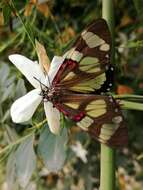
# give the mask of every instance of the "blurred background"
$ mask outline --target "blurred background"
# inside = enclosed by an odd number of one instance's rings
[[[48,55],[51,60],[54,55],[61,55],[69,48],[71,43],[76,39],[76,37],[84,28],[88,24],[93,20],[101,17],[102,5],[102,0],[40,0],[25,0],[21,1],[15,0],[12,1],[12,6],[10,6],[11,0],[1,0],[0,3],[0,151],[7,145],[12,143],[18,138],[28,133],[34,124],[36,124],[43,120],[43,109],[40,107],[34,116],[32,121],[22,125],[13,123],[10,117],[9,110],[11,105],[14,100],[23,95],[32,88],[21,74],[8,60],[8,55],[14,53],[18,53],[37,61],[37,56],[35,51],[31,42],[36,39],[45,46]],[[37,160],[36,167],[30,179],[26,185],[21,185],[24,179],[20,178],[23,172],[22,168],[18,173],[14,163],[13,153],[17,147],[13,146],[0,155],[0,189],[5,190],[16,190],[18,189],[33,190],[96,190],[99,188],[100,164],[100,145],[86,134],[80,131],[76,127],[72,127],[72,129],[66,150],[66,156],[64,165],[60,172],[56,173],[50,173],[45,165],[40,159]],[[115,0],[115,35],[116,57],[115,63],[116,67],[116,79],[113,91],[114,94],[134,94],[143,95],[143,4],[142,0]],[[116,172],[117,178],[117,190],[143,190],[143,113],[138,111],[131,111],[123,110],[124,115],[129,129],[129,142],[128,146],[116,151],[117,168]],[[21,151],[21,162],[25,162],[27,158]],[[34,140],[35,151],[37,154],[36,140]],[[31,41],[28,36],[26,30],[27,30],[31,39]],[[37,131],[37,140],[39,134]],[[66,121],[69,126],[69,121]]]

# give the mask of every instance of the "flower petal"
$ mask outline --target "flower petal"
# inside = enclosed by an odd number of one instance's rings
[[[53,107],[53,104],[50,102],[44,102],[44,107],[48,123],[50,129],[52,133],[57,134],[59,133],[60,129],[60,112],[56,109],[58,108]]]
[[[29,59],[24,56],[18,54],[14,54],[9,56],[9,60],[18,68],[31,84],[36,88],[40,88],[40,84],[39,81],[35,80],[34,77],[35,77],[42,82],[46,81],[45,80],[45,78],[44,74],[41,69],[39,64],[38,63],[33,61]]]
[[[29,120],[33,115],[36,109],[40,103],[42,99],[42,96],[39,95],[41,90],[39,89],[35,89],[31,91],[24,96],[18,99],[13,103],[10,111],[11,113],[11,115],[13,122],[18,123],[24,122]]]
[[[59,69],[65,58],[58,56],[54,56],[52,60],[48,74],[48,76],[50,80],[50,82],[52,82]]]

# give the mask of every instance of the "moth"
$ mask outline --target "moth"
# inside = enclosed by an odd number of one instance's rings
[[[67,117],[76,122],[76,125],[83,129],[100,142],[114,147],[119,146],[126,145],[128,137],[127,132],[127,128],[122,114],[120,108],[119,104],[113,97],[105,94],[112,88],[113,82],[113,77],[114,67],[110,64],[111,50],[111,37],[106,21],[103,19],[99,19],[92,22],[81,34],[77,39],[70,50],[66,52],[63,56],[64,60],[54,78],[50,86],[42,89],[42,94],[44,101],[51,101],[55,107]]]

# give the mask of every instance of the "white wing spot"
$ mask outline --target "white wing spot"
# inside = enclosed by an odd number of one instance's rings
[[[107,71],[109,68],[109,66],[107,64],[105,68]]]
[[[118,112],[118,108],[117,109],[116,107],[115,112]]]
[[[81,34],[83,39],[84,39],[86,43],[90,48],[94,48],[99,46],[106,43],[105,42],[105,41],[97,35],[92,32],[84,32]]]
[[[113,118],[112,121],[117,124],[121,123],[123,120],[122,116],[117,116]]]
[[[88,131],[87,130],[89,129],[87,128],[91,126],[91,125],[94,121],[94,120],[87,116],[85,117],[79,122],[77,122],[77,125],[84,130]]]
[[[78,51],[74,50],[71,56],[71,59],[75,61],[79,62],[83,56],[83,54]]]
[[[108,51],[110,48],[109,44],[105,43],[106,44],[102,44],[99,49],[102,51]]]
[[[108,100],[111,102],[113,102],[113,99],[111,98]]]

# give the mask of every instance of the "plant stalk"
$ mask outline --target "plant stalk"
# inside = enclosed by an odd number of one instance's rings
[[[115,150],[101,143],[101,153],[100,170],[100,190],[115,190]],[[112,39],[112,43],[111,60],[112,65],[114,62],[114,54],[115,50],[114,41],[114,15],[113,0],[102,0],[102,17],[106,20],[110,30]]]
[[[20,138],[13,142],[12,142],[4,148],[1,150],[0,151],[0,157],[3,153],[4,154],[8,151],[12,149],[14,147],[21,143],[34,134],[36,130],[43,126],[43,123],[44,125],[47,120],[46,119],[44,120],[33,127],[31,128],[30,129],[31,132],[24,136]]]
[[[23,21],[23,20],[16,8],[14,3],[13,0],[11,0],[10,3],[8,3],[10,7],[12,10],[13,11],[15,12],[21,23],[24,29],[24,30],[28,37],[34,49],[36,50],[36,48],[34,42],[31,37],[25,24]]]

